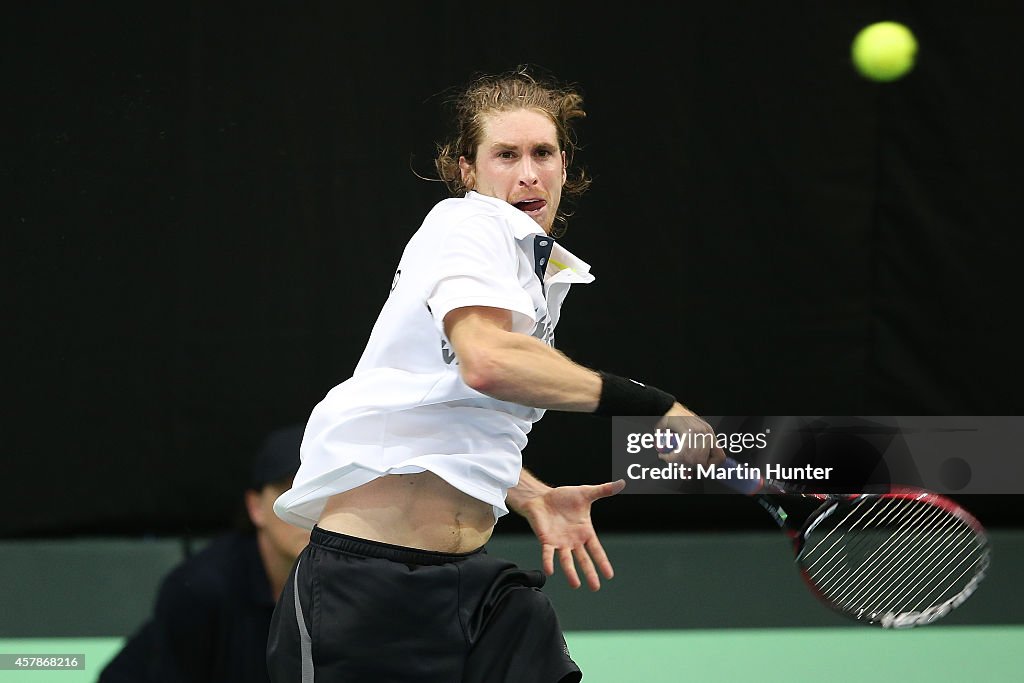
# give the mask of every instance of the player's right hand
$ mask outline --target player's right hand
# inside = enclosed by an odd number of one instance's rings
[[[658,423],[656,429],[667,430],[671,433],[665,448],[659,448],[659,457],[666,462],[675,463],[682,463],[690,466],[716,464],[721,463],[726,457],[724,451],[716,445],[716,436],[711,426],[704,420],[681,404],[676,402]]]

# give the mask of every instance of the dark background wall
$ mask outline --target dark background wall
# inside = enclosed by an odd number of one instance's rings
[[[598,282],[572,292],[558,336],[560,348],[583,363],[648,380],[674,392],[696,411],[716,415],[1022,415],[1019,312],[1023,60],[1018,36],[1024,9],[1018,2],[686,2],[603,8],[582,2],[472,7],[461,3],[193,3],[31,3],[7,18],[3,51],[5,232],[7,411],[4,419],[4,536],[210,531],[226,523],[237,506],[249,457],[267,430],[303,419],[325,392],[350,374],[385,296],[403,244],[444,190],[415,176],[430,173],[433,143],[444,134],[443,92],[476,73],[535,63],[581,86],[590,114],[580,132],[594,187],[580,203],[564,243],[592,264]],[[551,483],[602,482],[610,472],[609,425],[592,417],[551,414],[535,428],[525,463]],[[635,496],[602,503],[595,516],[604,529],[623,530],[762,527],[762,513],[730,499]],[[918,67],[900,82],[882,85],[863,81],[850,67],[849,44],[859,27],[885,18],[904,21],[921,41]],[[1021,523],[998,513],[1005,500],[969,496],[968,504],[990,525]]]

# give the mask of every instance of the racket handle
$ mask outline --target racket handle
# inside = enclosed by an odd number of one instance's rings
[[[750,468],[743,464],[736,461],[730,457],[726,457],[724,461],[717,467],[721,469],[731,470],[729,476],[720,480],[723,484],[739,493],[747,495],[753,495],[758,493],[764,489],[765,482],[760,476],[756,477],[749,477]]]

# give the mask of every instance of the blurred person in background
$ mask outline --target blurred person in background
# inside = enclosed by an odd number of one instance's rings
[[[207,681],[219,683],[269,681],[265,656],[269,627],[275,604],[296,558],[308,542],[309,532],[280,520],[273,512],[273,503],[280,494],[290,488],[298,466],[303,427],[299,425],[278,429],[267,436],[253,461],[244,501],[250,528],[226,533],[172,570],[162,582],[152,616],[100,673],[99,683],[154,681],[201,683]]]

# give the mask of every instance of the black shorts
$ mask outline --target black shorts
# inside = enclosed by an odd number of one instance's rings
[[[267,656],[270,679],[275,683],[347,682],[486,683],[574,683],[583,677],[570,657],[555,613],[547,597],[540,591],[545,577],[541,572],[521,569],[511,562],[489,556],[483,548],[467,554],[445,554],[368,541],[314,528],[309,545],[300,555],[275,610],[271,625]]]

